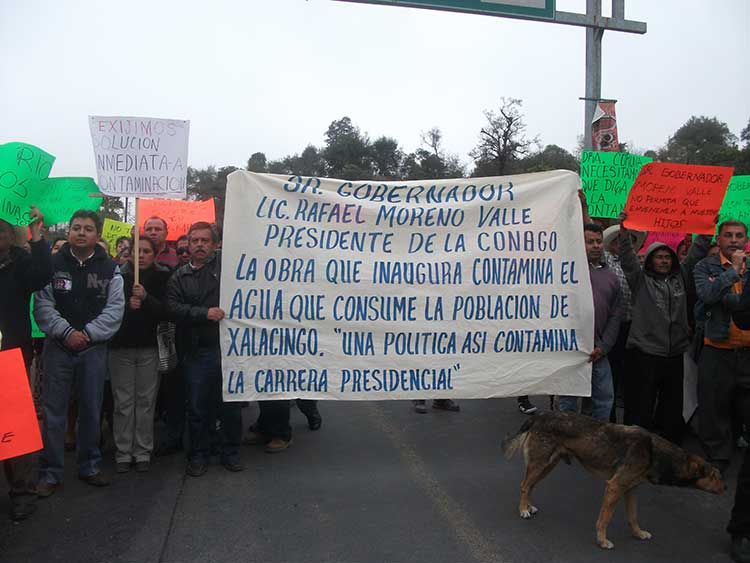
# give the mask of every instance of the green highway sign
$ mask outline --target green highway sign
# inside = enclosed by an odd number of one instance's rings
[[[343,0],[353,2],[431,9],[519,18],[524,19],[551,20],[555,19],[555,0]]]

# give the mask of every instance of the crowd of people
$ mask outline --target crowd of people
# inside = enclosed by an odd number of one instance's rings
[[[198,221],[171,247],[166,220],[150,216],[137,245],[127,236],[116,240],[114,257],[101,239],[102,221],[96,212],[81,210],[71,216],[66,237],[44,240],[42,214],[32,207],[32,222],[20,241],[15,227],[0,220],[0,330],[3,350],[21,348],[28,369],[41,379],[40,413],[43,445],[36,476],[31,454],[3,462],[10,487],[12,520],[23,520],[36,509],[36,499],[52,496],[63,481],[65,450],[75,448],[78,478],[98,488],[111,483],[101,468],[102,419],[108,420],[112,430],[116,473],[149,471],[153,456],[179,453],[187,443],[187,474],[195,478],[206,474],[210,456],[218,456],[226,471],[241,472],[240,449],[243,438],[241,403],[223,401],[219,324],[225,314],[219,305],[221,271],[219,230],[216,225]],[[594,335],[590,400],[564,396],[558,398],[560,411],[582,411],[597,419],[617,422],[617,396],[624,406],[623,423],[639,425],[681,445],[686,427],[682,416],[685,357],[698,365],[696,432],[709,461],[724,473],[750,426],[750,271],[747,255],[747,225],[733,219],[719,223],[716,238],[702,235],[675,248],[656,241],[638,256],[646,234],[629,230],[620,222],[606,228],[590,220],[583,196],[584,234],[594,305]],[[262,445],[269,454],[286,450],[291,442],[290,401],[260,401],[258,419],[250,428],[243,442]],[[733,536],[733,555],[750,562],[750,464],[746,450],[728,531]],[[315,400],[296,401],[311,430],[318,430],[323,422]],[[45,337],[36,360],[28,304],[34,294],[33,316]],[[167,430],[159,448],[155,447],[154,418],[162,412]],[[457,412],[459,404],[444,398],[433,403],[433,408]],[[530,415],[536,410],[527,397],[518,397],[519,410]],[[425,400],[414,401],[415,412],[426,413]]]

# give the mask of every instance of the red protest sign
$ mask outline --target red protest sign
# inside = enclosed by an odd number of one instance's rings
[[[715,230],[714,218],[717,216],[734,168],[711,166],[662,163],[648,163],[643,166],[630,192],[625,208],[627,218],[624,224],[628,229],[653,231],[708,234],[713,234]]]
[[[658,232],[652,231],[648,233],[640,251],[645,252],[649,247],[649,246],[655,242],[663,243],[667,245],[676,252],[680,242],[684,241],[686,236],[684,233],[666,232]]]
[[[0,460],[8,459],[39,450],[43,447],[35,410],[30,390],[28,378],[21,350],[17,348],[0,352],[0,363],[3,367],[0,377],[0,438]]]
[[[143,227],[146,220],[155,216],[166,220],[168,229],[167,239],[173,241],[186,234],[192,224],[201,221],[215,223],[215,208],[213,199],[202,201],[194,201],[163,199],[138,199],[138,213],[139,231],[143,233]]]

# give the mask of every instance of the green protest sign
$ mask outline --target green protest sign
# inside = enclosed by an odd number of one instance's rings
[[[624,208],[629,192],[643,165],[652,161],[652,158],[627,153],[611,152],[583,151],[581,156],[580,171],[582,187],[587,199],[590,217],[616,218]]]
[[[36,322],[33,314],[34,304],[34,295],[32,294],[30,301],[30,316],[32,332],[32,338],[43,338],[47,335],[41,331]]]
[[[109,246],[111,256],[117,256],[116,243],[117,239],[123,236],[130,238],[132,235],[133,225],[128,223],[117,221],[105,217],[103,225],[101,238],[107,242]]]
[[[733,176],[730,181],[721,207],[719,213],[719,222],[732,219],[741,221],[747,225],[750,221],[750,175]]]
[[[35,183],[31,200],[31,204],[36,205],[43,214],[45,224],[67,223],[74,212],[80,209],[98,211],[102,201],[102,197],[93,197],[89,195],[99,193],[98,187],[92,178],[84,177],[53,177]]]
[[[30,221],[29,208],[34,203],[33,196],[35,185],[49,176],[55,157],[30,144],[13,142],[0,145],[0,218],[5,220],[14,225],[28,225]]]

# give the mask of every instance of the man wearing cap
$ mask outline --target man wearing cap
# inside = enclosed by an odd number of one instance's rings
[[[624,424],[632,424],[633,410],[637,397],[631,397],[628,374],[629,370],[626,349],[626,344],[631,324],[632,314],[631,291],[621,264],[620,247],[619,241],[620,225],[616,224],[605,229],[603,235],[603,242],[605,250],[605,260],[609,268],[616,274],[620,284],[622,310],[623,314],[617,340],[609,354],[609,360],[612,372],[614,393],[616,398],[618,386],[623,385],[625,392]],[[637,253],[645,241],[646,233],[641,231],[629,231],[633,250]],[[615,399],[610,416],[610,422],[617,423]]]
[[[684,424],[682,419],[683,397],[683,355],[690,345],[690,335],[687,306],[687,286],[691,271],[699,261],[707,255],[711,238],[703,235],[697,238],[684,263],[680,264],[676,253],[664,242],[653,242],[646,251],[644,266],[640,264],[627,229],[621,225],[619,237],[622,267],[632,295],[632,320],[626,346],[632,360],[628,383],[629,393],[625,400],[630,400],[628,422],[658,433],[675,444],[681,444]]]
[[[589,223],[584,226],[584,238],[594,305],[594,346],[588,361],[592,363],[591,392],[592,418],[604,421],[609,420],[614,398],[611,370],[607,357],[609,351],[616,341],[621,319],[621,300],[619,284],[617,277],[604,262],[603,249],[603,229],[599,224]],[[561,396],[559,401],[560,411],[578,412],[578,396]],[[582,198],[582,206],[586,203]]]
[[[746,425],[750,425],[750,326],[744,324],[737,316],[743,309],[750,277],[750,270],[745,252],[747,241],[747,228],[744,223],[728,219],[719,225],[717,240],[720,251],[718,256],[707,257],[696,266],[694,273],[697,296],[704,310],[705,330],[704,345],[699,360],[698,397],[699,436],[709,459],[723,472],[728,468],[733,451],[734,441],[732,433],[732,409],[737,405]]]

